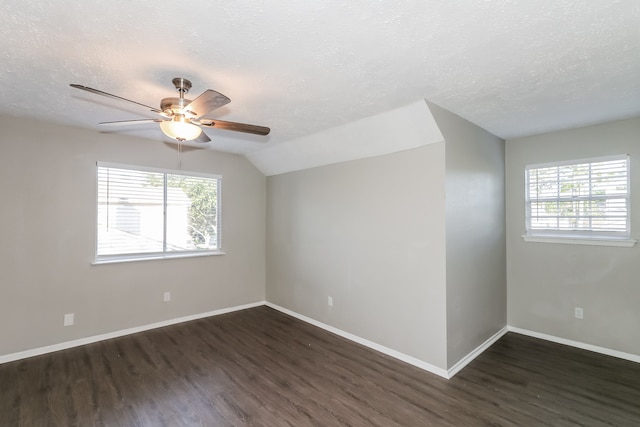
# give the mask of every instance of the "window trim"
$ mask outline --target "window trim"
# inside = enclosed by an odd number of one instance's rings
[[[95,265],[167,259],[189,258],[209,256],[225,255],[226,253],[222,248],[222,183],[223,179],[222,175],[200,172],[168,169],[120,163],[97,161],[95,171],[95,196],[94,205],[96,209],[95,213],[94,234],[94,257],[91,264]],[[118,254],[98,256],[98,218],[99,212],[97,207],[99,186],[98,173],[100,167],[107,168],[123,169],[144,172],[162,173],[164,176],[165,184],[163,190],[166,198],[166,174],[215,179],[217,180],[217,216],[216,220],[217,226],[217,249],[209,250],[186,251],[170,252],[154,252],[126,254]],[[164,223],[163,232],[165,235],[163,245],[166,245],[166,214],[163,219]]]
[[[522,239],[526,242],[543,243],[573,244],[576,245],[600,246],[623,247],[632,247],[638,242],[635,239],[615,238],[581,237],[583,238],[573,237],[568,237],[544,235],[521,235]]]
[[[638,241],[631,238],[631,179],[630,156],[626,154],[587,158],[525,165],[525,233],[521,236],[525,242],[572,244],[599,246],[633,247]],[[579,231],[559,230],[537,230],[531,229],[531,204],[529,189],[529,171],[535,169],[603,162],[617,160],[626,160],[627,166],[627,192],[626,196],[627,204],[626,232],[614,232],[583,230]]]

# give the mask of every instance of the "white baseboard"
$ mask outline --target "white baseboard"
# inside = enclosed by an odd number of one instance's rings
[[[638,363],[640,363],[640,356],[635,354],[627,353],[602,347],[580,342],[554,336],[546,334],[511,326],[508,326],[508,331],[561,344],[611,356],[627,360]]]
[[[246,309],[257,307],[264,305],[320,328],[350,340],[444,378],[450,379],[488,348],[508,332],[512,332],[607,355],[634,362],[640,363],[640,355],[632,354],[554,336],[507,325],[447,370],[443,369],[413,357],[326,324],[266,301],[252,303],[196,314],[98,335],[52,345],[4,355],[0,355],[0,364],[67,349],[158,328]]]
[[[211,311],[167,320],[150,324],[107,333],[52,345],[28,350],[4,355],[0,355],[0,364],[67,349],[92,343],[158,328],[208,317],[214,316],[265,305],[264,301],[253,303]]]
[[[447,379],[450,378],[448,371],[413,357],[352,334],[290,310],[266,301],[265,305],[286,314],[327,331],[382,353],[412,365]]]
[[[459,361],[451,368],[447,370],[438,367],[413,357],[344,331],[316,320],[269,302],[265,302],[265,305],[286,314],[357,343],[365,346],[432,373],[447,379],[451,378],[477,357],[499,339],[509,331],[506,326],[499,331]]]
[[[455,375],[477,357],[497,341],[509,331],[507,325],[500,330],[475,349],[461,359],[452,367],[448,371],[448,378],[451,378]]]

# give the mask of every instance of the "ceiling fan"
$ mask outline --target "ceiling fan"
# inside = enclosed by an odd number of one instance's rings
[[[70,84],[71,87],[138,105],[148,109],[152,112],[159,114],[163,118],[102,122],[98,124],[110,126],[131,125],[150,123],[159,123],[161,129],[165,135],[180,142],[193,141],[205,143],[212,140],[202,131],[201,127],[207,127],[267,136],[271,130],[267,127],[207,118],[202,117],[208,113],[229,103],[230,99],[219,92],[209,89],[205,91],[193,100],[185,99],[185,94],[192,88],[192,83],[184,78],[176,77],[172,81],[180,97],[168,97],[161,100],[159,109],[112,94],[78,84]]]

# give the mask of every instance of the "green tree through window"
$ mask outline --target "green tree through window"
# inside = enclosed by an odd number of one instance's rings
[[[191,202],[188,209],[189,215],[189,232],[195,245],[199,247],[204,247],[208,246],[217,234],[217,180],[211,179],[195,179],[182,175],[167,175],[167,184],[169,187],[180,188],[187,196]]]

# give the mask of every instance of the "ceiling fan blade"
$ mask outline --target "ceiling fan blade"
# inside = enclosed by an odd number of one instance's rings
[[[92,88],[77,84],[70,84],[71,87],[82,90],[92,93],[100,95],[135,104],[146,108],[153,112],[158,113],[162,113],[162,111],[156,108],[151,107],[147,105],[118,96]]]
[[[210,119],[203,119],[198,122],[202,126],[233,131],[255,134],[260,135],[268,135],[270,131],[270,128],[262,126],[241,123]]]
[[[202,132],[199,137],[194,140],[194,142],[201,143],[206,143],[211,141],[211,140],[206,133]]]
[[[159,123],[164,121],[165,120],[157,119],[138,119],[134,120],[114,121],[105,122],[101,122],[98,124],[103,125],[112,126],[129,125],[133,125],[149,123]]]
[[[186,106],[183,108],[183,112],[190,111],[195,115],[194,118],[200,117],[208,113],[229,103],[231,99],[220,93],[209,89],[204,92]]]

